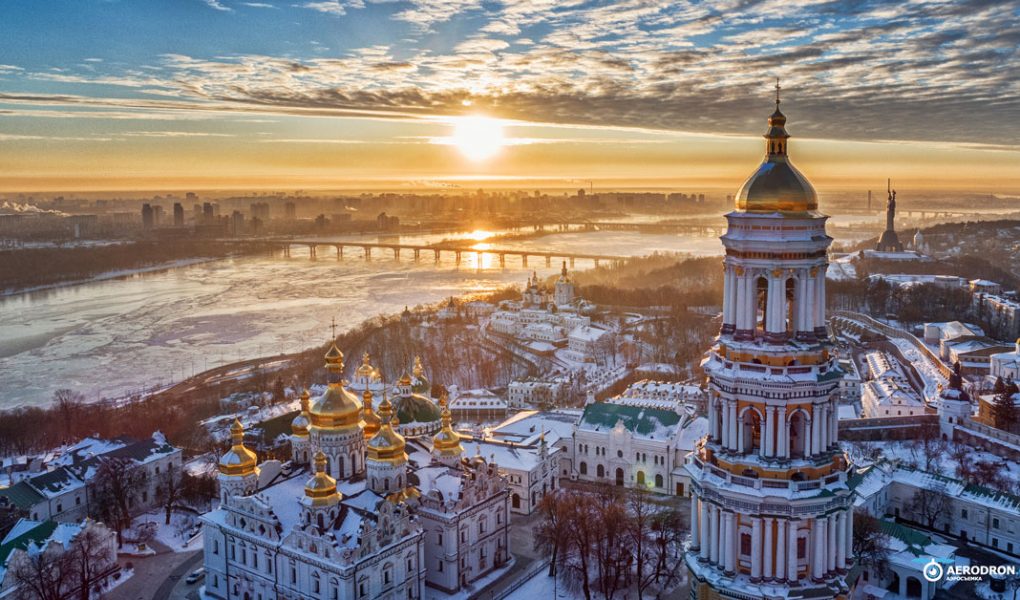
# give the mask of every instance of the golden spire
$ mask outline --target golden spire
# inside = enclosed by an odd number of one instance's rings
[[[433,443],[434,451],[443,457],[460,457],[463,453],[463,448],[461,444],[461,436],[452,428],[452,416],[448,404],[448,394],[444,391],[440,396],[439,403],[441,410],[441,430],[437,432],[433,438]]]
[[[243,442],[244,436],[244,429],[240,421],[235,418],[230,430],[231,434],[232,446],[221,458],[219,462],[219,470],[221,474],[231,476],[247,476],[255,473],[257,469],[257,457],[255,453],[245,447]]]
[[[421,379],[423,377],[424,373],[421,357],[419,356],[415,356],[413,370],[412,372],[415,378]]]
[[[343,376],[344,365],[343,360],[343,355],[334,342],[325,356],[325,368],[330,374],[330,379],[327,391],[310,406],[310,418],[312,426],[328,429],[344,429],[358,426],[360,422],[361,404],[357,397],[344,387]]]
[[[300,396],[301,410],[292,422],[292,434],[298,436],[307,436],[310,423],[310,415],[309,411],[310,401],[310,395],[308,390],[304,389]]]
[[[367,442],[367,459],[371,460],[395,463],[406,462],[407,458],[405,451],[405,439],[394,429],[394,425],[400,423],[395,418],[393,407],[384,391],[383,399],[379,406],[378,415],[381,421],[380,430]]]
[[[305,483],[305,494],[313,506],[326,506],[338,503],[341,499],[336,484],[336,480],[325,472],[327,457],[320,449],[314,456],[314,475]]]
[[[370,440],[379,430],[382,422],[380,418],[373,409],[373,396],[371,390],[365,390],[363,394],[363,408],[362,419],[364,423],[363,433],[366,440]]]

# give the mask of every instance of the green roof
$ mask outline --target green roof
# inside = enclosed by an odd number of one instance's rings
[[[23,550],[27,548],[30,542],[41,543],[48,539],[57,528],[57,523],[53,521],[44,521],[0,546],[0,567],[5,566],[8,558],[14,550],[19,548]]]
[[[898,539],[907,545],[907,551],[916,556],[919,556],[924,553],[924,549],[933,542],[931,537],[924,533],[915,529],[890,521],[881,519],[878,520],[879,526],[883,533]]]
[[[29,509],[44,498],[41,494],[25,481],[21,481],[13,486],[4,489],[0,489],[0,497],[7,498],[10,503],[22,509]]]
[[[263,443],[268,444],[273,444],[280,435],[289,435],[293,432],[291,426],[293,421],[300,412],[298,409],[261,422],[254,427],[261,430],[261,438]]]
[[[680,415],[674,411],[660,409],[617,404],[605,402],[595,402],[586,407],[580,423],[581,428],[598,430],[614,428],[617,423],[622,421],[624,428],[634,434],[652,438],[656,431],[667,428],[660,439],[665,439],[673,434],[672,430],[680,421]]]
[[[408,396],[395,398],[398,404],[397,413],[397,417],[401,424],[414,423],[429,423],[441,420],[441,412],[437,404],[422,395],[416,394]]]

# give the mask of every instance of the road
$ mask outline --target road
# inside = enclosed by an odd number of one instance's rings
[[[149,545],[158,553],[148,557],[121,557],[119,561],[123,567],[130,562],[134,570],[133,575],[126,581],[109,592],[105,597],[109,600],[167,600],[175,586],[189,572],[199,567],[204,553],[200,550],[182,553],[176,553],[155,541],[150,541]],[[190,588],[197,590],[198,584]],[[173,597],[183,599],[184,595]]]

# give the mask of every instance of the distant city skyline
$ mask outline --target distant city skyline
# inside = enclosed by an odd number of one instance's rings
[[[1020,3],[918,1],[909,4],[761,1],[701,4],[632,2],[443,0],[280,2],[242,2],[233,0],[55,1],[45,6],[18,0],[5,3],[0,84],[0,192],[100,190],[559,188],[583,187],[736,189],[762,151],[763,120],[771,111],[774,77],[781,77],[793,158],[824,194],[826,189],[876,189],[890,176],[903,188],[1009,193],[1020,192],[1020,84],[1017,79]]]

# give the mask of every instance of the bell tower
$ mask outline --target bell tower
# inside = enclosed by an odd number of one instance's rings
[[[719,336],[702,363],[709,380],[708,435],[699,442],[685,465],[692,478],[691,544],[686,559],[691,576],[692,599],[707,599],[738,592],[741,598],[844,598],[849,591],[843,577],[851,563],[852,499],[847,483],[849,463],[837,444],[837,387],[843,375],[830,351],[825,322],[825,275],[830,238],[825,231],[826,216],[817,211],[817,197],[811,185],[789,162],[785,116],[779,110],[778,85],[775,111],[769,119],[765,160],[737,193],[737,209],[727,214],[728,228],[721,240],[725,248],[723,322]]]

